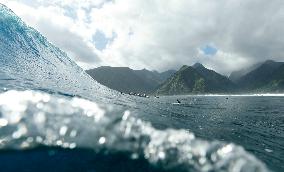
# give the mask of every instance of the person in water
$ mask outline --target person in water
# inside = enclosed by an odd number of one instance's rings
[[[181,103],[181,101],[177,99],[177,102],[180,103]]]

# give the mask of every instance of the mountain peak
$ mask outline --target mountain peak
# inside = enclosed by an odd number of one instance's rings
[[[196,65],[191,66],[187,66],[185,65],[169,79],[167,80],[162,84],[157,89],[155,93],[157,94],[166,95],[186,94],[207,93],[224,93],[228,92],[235,91],[236,88],[234,84],[227,78],[219,74],[212,70],[206,69],[202,64],[198,63],[194,64]]]
[[[262,64],[268,64],[275,63],[275,61],[273,60],[267,60]]]
[[[192,67],[196,69],[197,68],[206,68],[200,63],[195,63]]]
[[[140,71],[149,72],[147,71],[151,72],[145,68],[144,68]]]
[[[184,65],[178,70],[184,70],[188,68],[190,66]]]

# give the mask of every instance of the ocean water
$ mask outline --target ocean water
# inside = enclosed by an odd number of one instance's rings
[[[275,171],[284,171],[284,95],[275,95],[269,94],[267,95],[230,95],[190,96],[192,95],[160,97],[160,99],[151,99],[151,108],[148,108],[145,112],[142,118],[148,121],[151,121],[154,126],[158,128],[166,128],[185,129],[196,134],[194,136],[208,140],[218,140],[235,143],[242,146],[248,151],[267,164],[269,168]],[[172,103],[179,99],[182,103],[180,104]],[[154,114],[158,114],[159,119],[155,118],[153,119]],[[144,102],[146,104],[148,100]]]
[[[248,96],[188,96],[152,98],[147,99],[121,94],[97,83],[79,67],[62,51],[53,45],[37,31],[27,25],[8,8],[0,4],[0,159],[1,171],[123,171],[227,171],[234,172],[243,171],[283,171],[283,97]],[[182,104],[175,104],[177,98],[181,100]]]

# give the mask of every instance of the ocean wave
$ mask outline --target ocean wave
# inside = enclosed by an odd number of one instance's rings
[[[198,171],[230,171],[234,172],[241,171],[268,171],[264,164],[248,153],[241,147],[234,144],[215,141],[210,142],[196,138],[193,133],[183,130],[176,130],[172,129],[162,130],[158,130],[151,126],[151,124],[143,121],[131,114],[131,112],[118,106],[98,104],[87,100],[75,97],[67,97],[34,91],[18,91],[12,90],[0,94],[0,150],[11,149],[20,150],[31,149],[41,146],[55,146],[70,149],[83,148],[92,149],[98,152],[102,150],[112,153],[127,153],[131,159],[143,158],[150,164],[165,170]]]
[[[94,80],[81,68],[67,56],[67,54],[52,44],[42,35],[38,31],[27,25],[15,14],[5,6],[0,3],[0,76],[4,74],[6,79],[8,77],[14,81],[0,83],[4,87],[11,89],[16,87],[23,90],[28,89],[48,90],[54,92],[60,92],[71,95],[80,95],[88,98],[105,101],[111,101],[118,93],[100,84]]]

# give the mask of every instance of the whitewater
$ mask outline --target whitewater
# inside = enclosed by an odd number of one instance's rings
[[[28,26],[8,8],[0,4],[0,152],[1,166],[11,170],[18,169],[6,161],[4,155],[12,160],[22,156],[31,156],[30,152],[34,151],[38,157],[44,156],[36,152],[55,150],[61,152],[70,151],[77,155],[97,158],[99,162],[109,167],[107,171],[120,171],[111,166],[119,167],[123,171],[175,171],[219,171],[238,172],[253,171],[262,172],[269,171],[264,163],[242,147],[233,143],[215,140],[208,140],[197,138],[190,130],[158,127],[150,121],[140,118],[141,114],[145,114],[152,105],[148,100],[136,101],[142,99],[121,94],[98,83],[89,76],[61,50],[52,44],[36,30]],[[107,169],[91,161],[80,168],[84,170],[86,166],[90,167],[89,171],[103,171]],[[101,160],[110,158],[123,159],[123,164],[115,164],[116,162]],[[54,171],[65,171],[60,167],[56,170],[56,162],[52,164]],[[28,160],[21,159],[28,164]],[[50,155],[51,160],[55,154]],[[158,121],[158,117],[152,116]]]

